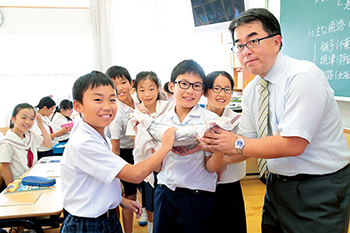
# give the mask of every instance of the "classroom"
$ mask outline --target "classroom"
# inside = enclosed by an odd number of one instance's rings
[[[171,79],[172,70],[181,60],[192,59],[203,67],[206,75],[214,71],[225,71],[232,76],[234,84],[230,108],[241,115],[241,101],[245,88],[255,77],[243,68],[236,54],[231,51],[233,45],[231,33],[228,28],[232,19],[206,24],[211,18],[209,11],[214,10],[220,19],[222,13],[214,7],[222,6],[243,4],[244,10],[256,8],[265,8],[275,16],[281,25],[283,46],[280,53],[297,59],[310,61],[316,64],[325,74],[334,93],[348,147],[350,147],[350,64],[349,43],[350,21],[349,15],[350,5],[348,0],[315,0],[307,2],[300,0],[197,0],[103,0],[1,0],[0,5],[0,75],[1,91],[0,126],[1,140],[8,130],[12,111],[17,104],[26,102],[35,107],[43,97],[50,96],[57,105],[63,100],[73,101],[72,86],[78,78],[94,70],[106,73],[109,67],[120,66],[127,68],[133,81],[141,71],[154,71],[162,86]],[[248,233],[261,232],[261,218],[266,187],[259,179],[259,159],[250,157],[245,163],[245,176],[241,179]],[[139,219],[133,218],[133,232],[149,232],[147,226],[140,226]],[[46,227],[43,232],[59,232],[59,228]],[[78,111],[71,112],[74,122],[80,119]],[[199,103],[205,105],[209,102],[203,95]],[[227,14],[234,15],[234,8],[226,8]],[[315,14],[328,15],[320,20]],[[136,197],[139,202],[143,201],[139,192]],[[241,13],[236,10],[236,17]],[[0,229],[2,219],[0,215]]]

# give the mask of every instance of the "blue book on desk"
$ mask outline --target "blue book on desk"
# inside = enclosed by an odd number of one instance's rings
[[[36,176],[25,176],[21,181],[22,184],[25,185],[34,186],[45,187],[52,186],[56,184],[56,180],[55,178],[51,178]]]

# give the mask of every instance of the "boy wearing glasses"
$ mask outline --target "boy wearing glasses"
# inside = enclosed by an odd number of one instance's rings
[[[193,233],[198,232],[206,232],[210,230],[211,216],[217,177],[216,172],[221,166],[223,161],[223,153],[216,151],[212,153],[202,151],[198,151],[194,153],[184,156],[180,156],[170,151],[163,162],[158,175],[158,186],[155,192],[154,215],[154,233],[189,232]],[[218,118],[216,114],[200,107],[198,103],[204,91],[204,85],[205,73],[201,66],[193,60],[184,60],[173,69],[169,86],[170,91],[174,93],[176,105],[174,109],[156,119],[156,122],[171,124],[169,125],[203,123],[207,121],[214,120]]]

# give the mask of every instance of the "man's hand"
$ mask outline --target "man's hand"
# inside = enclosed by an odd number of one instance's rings
[[[199,140],[202,142],[202,150],[209,151],[220,151],[224,153],[226,155],[232,155],[237,154],[234,144],[237,139],[236,135],[230,131],[228,131],[224,130],[217,126],[215,126],[210,130],[214,132],[205,132],[204,136]]]

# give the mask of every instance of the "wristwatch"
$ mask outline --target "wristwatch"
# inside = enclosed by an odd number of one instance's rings
[[[237,151],[238,154],[242,154],[242,149],[244,148],[245,144],[244,139],[240,138],[241,139],[237,139],[235,143],[235,147]]]

